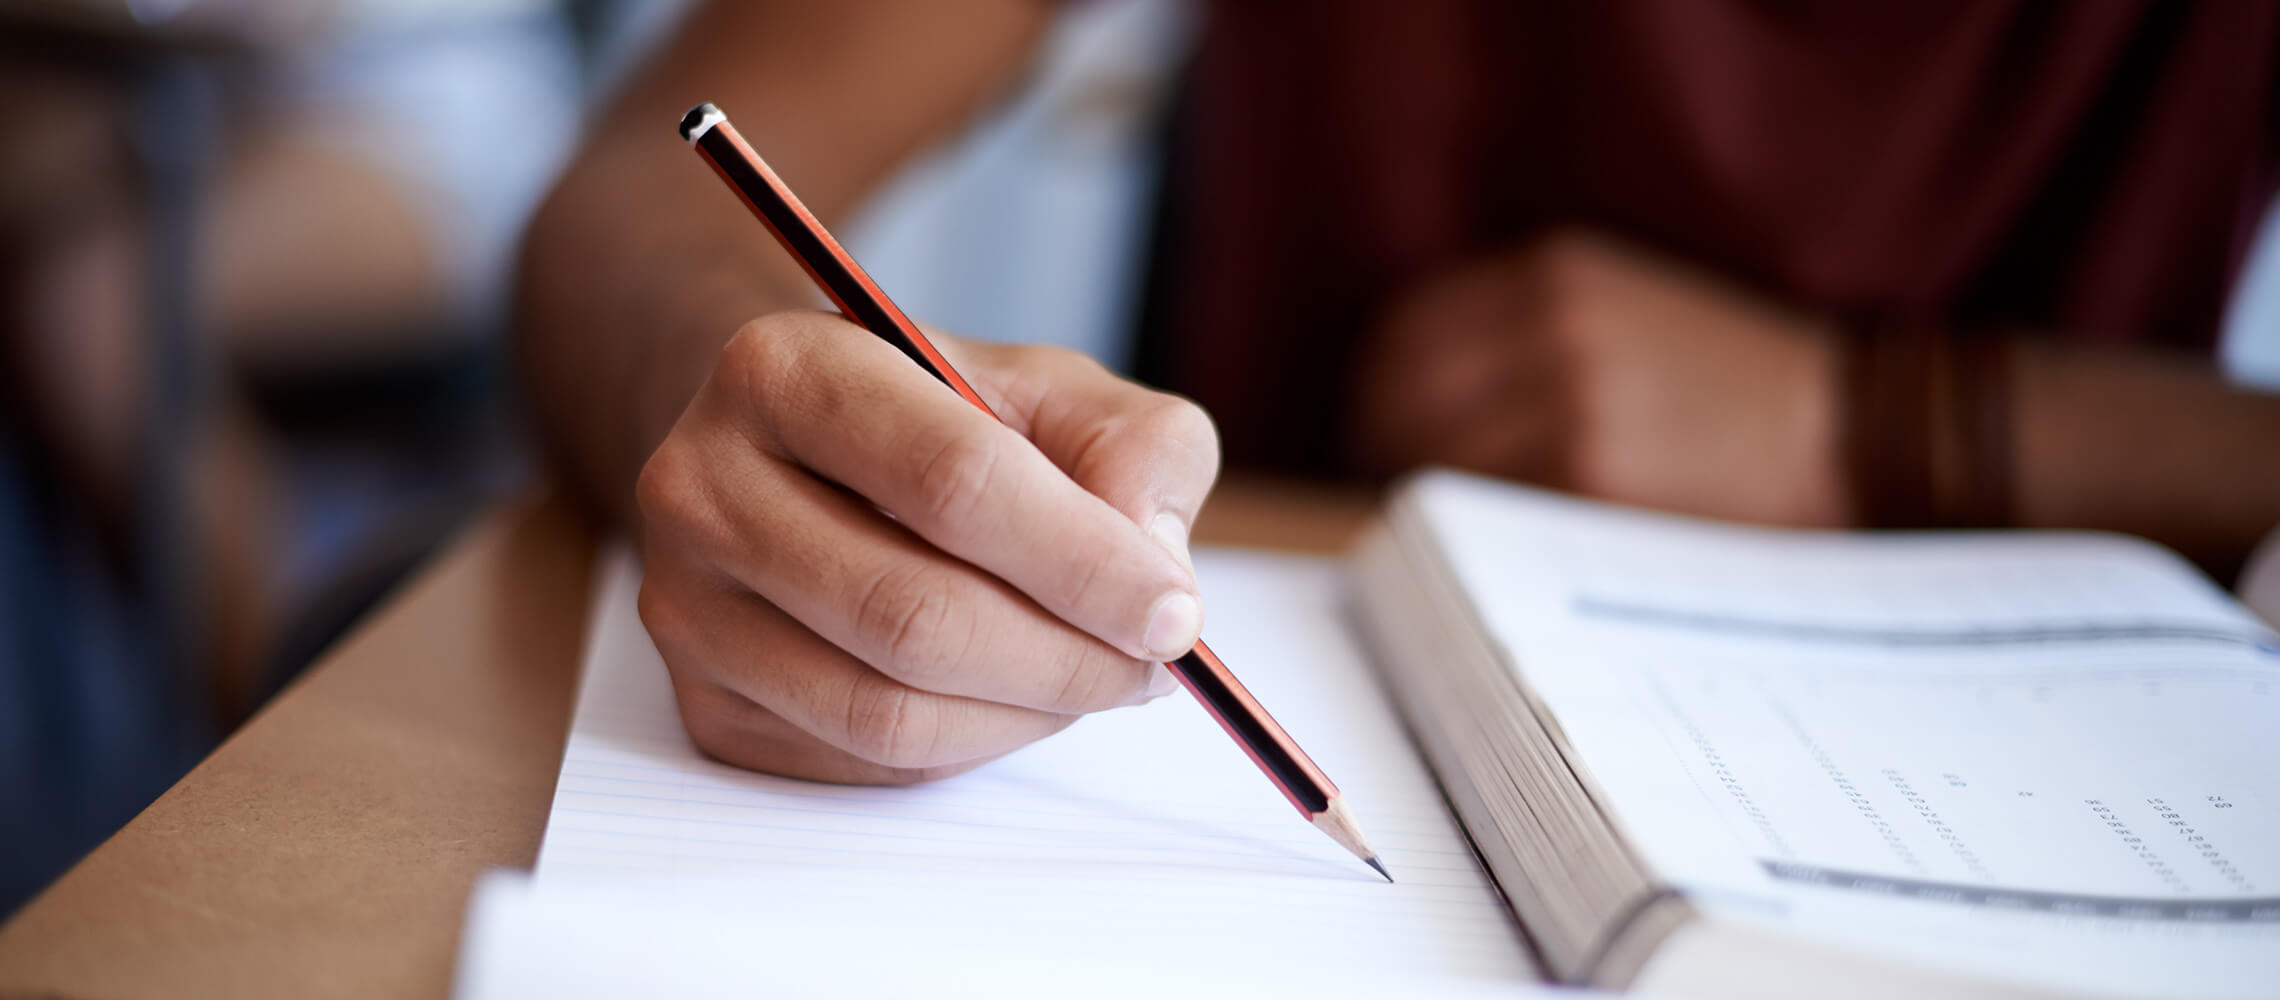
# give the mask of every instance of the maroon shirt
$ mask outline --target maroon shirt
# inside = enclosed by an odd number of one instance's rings
[[[2280,5],[2265,0],[2020,2],[2016,0],[1599,0],[1562,4],[1497,0],[1315,0],[1302,4],[1231,0],[1213,5],[1175,131],[1144,372],[1197,398],[1218,416],[1231,462],[1310,471],[1342,471],[1352,351],[1374,317],[1410,283],[1470,256],[1508,248],[1549,224],[1580,222],[1662,250],[1788,301],[1853,317],[1897,316],[1956,327],[2023,326],[2073,340],[2146,342],[2208,352],[2229,288],[2280,171]]]

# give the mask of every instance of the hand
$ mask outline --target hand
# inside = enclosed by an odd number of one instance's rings
[[[1597,237],[1570,233],[1548,237],[1520,251],[1480,261],[1425,283],[1393,308],[1366,345],[1359,372],[1355,445],[1359,458],[1384,472],[1436,462],[1552,485],[1594,497],[1706,516],[1785,525],[1836,526],[1850,518],[1837,453],[1834,348],[1821,326],[1682,266]]]
[[[706,753],[741,766],[801,778],[850,783],[905,783],[959,773],[1066,727],[1084,713],[1143,702],[1177,688],[1161,665],[1194,645],[1202,619],[1185,537],[1217,471],[1217,439],[1208,419],[1193,403],[1124,381],[1074,352],[968,343],[930,331],[930,338],[1007,422],[992,421],[878,338],[833,314],[780,312],[748,323],[724,348],[709,378],[644,467],[637,487],[646,565],[639,610],[669,668],[687,732]]]

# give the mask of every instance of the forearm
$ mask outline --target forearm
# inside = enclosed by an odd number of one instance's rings
[[[2014,364],[2016,515],[2024,525],[2105,529],[2149,537],[2176,548],[2220,574],[2231,574],[2263,535],[2280,522],[2280,397],[2227,387],[2213,369],[2147,353],[2032,345],[2020,347]]]
[[[1006,84],[1044,24],[1047,8],[1024,0],[869,0],[831,3],[722,3],[697,13],[659,62],[615,107],[535,219],[527,239],[519,290],[518,361],[537,422],[565,471],[590,498],[622,518],[632,511],[632,485],[642,464],[709,371],[720,346],[745,322],[759,315],[818,302],[803,274],[670,131],[680,114],[701,99],[720,101],[748,138],[826,222],[839,218],[896,165],[927,141],[956,128]]]
[[[531,415],[566,483],[621,521],[632,513],[631,487],[639,468],[708,371],[714,354],[743,320],[806,302],[769,249],[726,229],[732,205],[691,205],[709,178],[658,162],[612,163],[629,157],[605,141],[567,175],[532,222],[524,252],[516,327],[517,361]],[[655,139],[674,147],[661,128]]]

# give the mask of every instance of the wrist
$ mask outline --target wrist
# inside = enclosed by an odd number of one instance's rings
[[[1789,522],[1804,527],[1848,527],[1858,522],[1844,462],[1844,397],[1841,391],[1845,354],[1840,331],[1831,326],[1819,330],[1799,354],[1800,370],[1793,382],[1803,388],[1789,395],[1788,426],[1794,429],[1790,452],[1799,457],[1794,500],[1796,509]]]
[[[2013,521],[2010,343],[1999,336],[1956,337],[1937,327],[1886,321],[1856,327],[1845,337],[1835,385],[1841,401],[1839,442],[1841,477],[1849,494],[1850,519],[1856,526],[1878,528],[1979,527],[2006,525]]]

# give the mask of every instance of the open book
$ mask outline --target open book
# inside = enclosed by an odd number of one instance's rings
[[[2280,652],[2266,629],[2174,557],[2141,541],[2080,535],[1852,536],[1766,532],[1621,510],[1449,474],[1428,474],[1400,491],[1353,564],[1222,550],[1197,553],[1214,646],[1346,792],[1399,883],[1387,886],[1301,822],[1184,695],[1088,718],[1067,732],[959,778],[904,790],[823,786],[745,772],[703,759],[680,730],[667,675],[633,612],[639,569],[621,552],[600,573],[578,708],[535,878],[494,878],[471,911],[459,982],[462,996],[712,993],[1159,994],[1197,989],[1324,994],[1527,994],[1543,979],[1682,995],[1906,996],[1937,988],[1977,993],[2258,994],[2280,980]]]
[[[1970,990],[2012,983],[2069,993],[2254,994],[2280,989],[2280,639],[2176,555],[2144,541],[2111,535],[2038,533],[1830,534],[1749,529],[1621,509],[1456,475],[1428,474],[1399,492],[1357,559],[1355,601],[1387,683],[1548,971],[1561,979],[1693,993],[1829,995],[1875,988]]]

